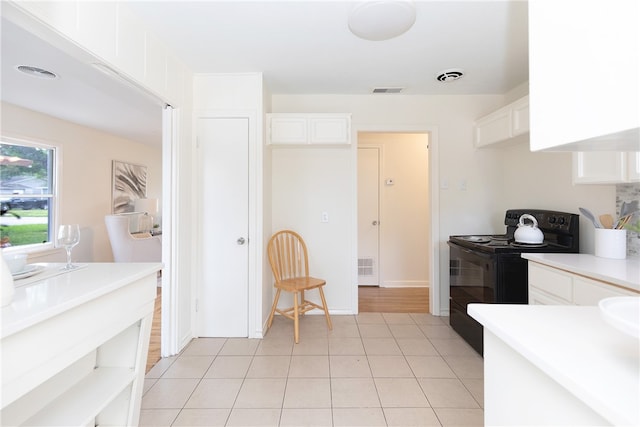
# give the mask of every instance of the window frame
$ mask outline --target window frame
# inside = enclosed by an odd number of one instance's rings
[[[30,253],[53,251],[57,249],[56,238],[56,231],[58,226],[59,210],[60,186],[59,186],[62,163],[61,159],[62,149],[61,145],[53,142],[38,140],[34,138],[26,137],[16,137],[5,135],[0,135],[0,143],[52,150],[52,160],[50,166],[51,184],[51,188],[48,205],[49,216],[48,242],[42,243],[38,243],[2,248],[2,253],[13,253],[17,252]]]

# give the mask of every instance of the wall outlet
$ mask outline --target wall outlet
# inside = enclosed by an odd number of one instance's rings
[[[328,212],[322,212],[321,217],[321,222],[324,223],[328,223],[329,221],[329,216]]]

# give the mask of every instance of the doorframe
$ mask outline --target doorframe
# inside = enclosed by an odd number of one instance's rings
[[[351,241],[355,242],[352,252],[352,312],[358,313],[357,259],[357,223],[358,219],[357,206],[357,160],[358,134],[367,132],[388,133],[425,133],[429,135],[428,158],[429,200],[430,219],[428,240],[429,244],[430,273],[429,304],[431,314],[439,316],[449,314],[441,312],[441,289],[442,285],[440,281],[440,253],[441,249],[439,227],[439,174],[438,127],[434,125],[411,124],[405,125],[355,124],[352,127],[352,141],[357,142],[352,147],[352,159],[354,166],[352,188],[355,195],[352,201],[353,205],[352,228],[354,234]]]
[[[376,143],[364,143],[361,145],[358,140],[356,142],[357,148],[374,148],[378,149],[378,211],[377,215],[378,225],[378,252],[376,258],[377,265],[376,267],[378,279],[378,286],[380,286],[382,277],[381,270],[380,254],[381,240],[380,225],[383,221],[381,207],[383,205],[382,194],[380,187],[380,177],[384,175],[383,170],[383,145]],[[356,176],[358,175],[359,171],[358,157],[356,160]],[[356,203],[358,202],[359,192],[359,188],[356,194]],[[356,242],[360,242],[358,233]],[[357,215],[359,221],[359,212]],[[358,230],[356,230],[357,234]]]
[[[248,243],[249,247],[248,272],[248,338],[262,338],[263,333],[262,322],[262,302],[263,296],[261,284],[262,258],[263,251],[262,224],[260,220],[263,211],[261,206],[262,200],[261,184],[263,167],[260,162],[262,139],[258,137],[261,131],[257,121],[257,111],[249,109],[245,110],[210,110],[194,110],[193,115],[193,137],[196,145],[195,150],[195,166],[199,164],[198,154],[199,150],[199,144],[197,140],[197,124],[199,119],[240,118],[247,118],[249,122],[249,150],[248,154],[249,170],[249,189],[248,193],[249,205]],[[197,271],[194,275],[194,285],[192,289],[193,303],[192,318],[193,336],[198,337],[200,332],[197,328],[197,322],[195,308],[195,302],[199,297],[203,279],[201,272]],[[202,190],[202,178],[199,166],[196,166],[194,193],[199,195]],[[197,228],[203,220],[202,208],[199,198],[194,203]],[[200,268],[205,268],[198,250],[196,256],[192,257]],[[198,247],[206,237],[198,234],[198,242],[193,244]]]

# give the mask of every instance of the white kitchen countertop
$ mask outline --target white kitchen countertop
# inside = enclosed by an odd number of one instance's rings
[[[469,304],[468,313],[486,328],[593,410],[615,425],[640,425],[640,341],[615,329],[603,320],[598,307],[488,304]]]
[[[162,263],[88,263],[81,268],[60,274],[57,273],[64,264],[40,264],[46,267],[41,274],[42,280],[37,280],[38,276],[34,276],[29,280],[25,279],[26,284],[22,285],[20,281],[15,281],[16,288],[13,302],[9,305],[1,308],[1,339],[6,337],[82,304],[120,288],[134,281],[156,272],[162,268]]]
[[[522,258],[545,265],[588,277],[640,292],[640,259],[636,258],[629,258],[621,260],[598,257],[588,254],[546,253],[521,253]]]

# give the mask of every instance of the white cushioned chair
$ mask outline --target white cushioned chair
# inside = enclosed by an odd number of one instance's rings
[[[130,215],[106,215],[105,221],[115,263],[116,262],[161,262],[162,258],[162,246],[161,237],[148,235],[141,237],[135,237],[130,232]]]

